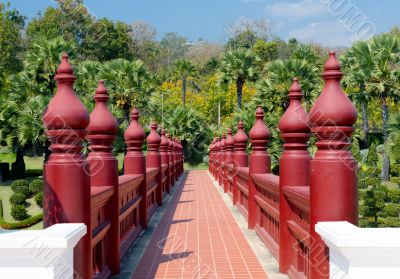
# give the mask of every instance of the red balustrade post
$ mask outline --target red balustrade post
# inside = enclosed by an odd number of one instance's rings
[[[280,176],[280,199],[279,210],[280,214],[279,223],[280,224],[279,231],[280,236],[279,251],[279,268],[281,273],[286,273],[293,262],[296,262],[295,240],[289,229],[287,221],[293,219],[290,206],[284,194],[285,186],[309,187],[309,167],[311,158],[307,148],[307,143],[310,137],[310,130],[309,117],[307,113],[303,108],[301,104],[302,94],[298,79],[294,77],[293,83],[289,91],[289,95],[290,103],[288,108],[282,117],[279,122],[279,128],[281,132],[281,136],[284,141],[284,151],[280,159],[280,167],[279,172]]]
[[[220,156],[220,137],[218,137],[216,138],[215,151],[215,158],[214,162],[215,166],[214,169],[214,175],[213,173],[214,178],[217,182],[218,178],[218,176],[220,168],[220,160],[219,162]]]
[[[109,97],[104,82],[100,80],[94,96],[95,102],[95,106],[93,111],[90,116],[90,123],[88,127],[88,139],[90,143],[88,161],[90,165],[91,181],[91,187],[113,186],[114,192],[109,204],[108,212],[111,222],[110,232],[107,245],[108,245],[107,264],[111,270],[112,274],[118,274],[120,271],[120,236],[119,213],[119,205],[118,162],[113,153],[113,142],[115,141],[118,129],[118,125],[116,120],[108,109],[107,104]]]
[[[74,92],[73,85],[76,79],[73,69],[68,60],[68,55],[64,54],[55,76],[57,84],[57,91],[44,112],[43,121],[46,128],[46,134],[51,143],[50,149],[53,151],[44,166],[44,227],[48,227],[57,223],[84,223],[87,227],[87,233],[78,243],[74,250],[74,269],[76,274],[85,279],[92,278],[92,257],[91,238],[92,234],[91,221],[90,171],[86,160],[82,152],[83,147],[82,142],[87,133],[86,127],[89,123],[89,115],[86,109]]]
[[[141,196],[141,200],[139,206],[139,214],[140,224],[143,229],[147,229],[147,193],[146,170],[146,159],[143,153],[142,148],[144,140],[146,136],[145,132],[139,122],[139,112],[135,107],[131,113],[131,121],[129,125],[124,134],[125,141],[127,146],[127,152],[124,158],[124,174],[128,175],[132,174],[143,175],[144,178],[139,187],[139,195]]]
[[[164,129],[162,129],[161,132],[160,152],[161,158],[161,164],[167,166],[167,172],[166,170],[167,175],[166,184],[166,189],[167,193],[170,193],[170,186],[169,179],[170,181],[169,161],[168,146],[169,144],[167,136],[166,138],[166,133]]]
[[[357,164],[350,151],[350,138],[354,130],[353,126],[357,118],[357,111],[341,88],[340,83],[342,76],[339,63],[334,52],[330,52],[329,57],[325,65],[323,76],[325,83],[321,94],[316,101],[310,112],[310,121],[312,125],[312,130],[318,138],[317,149],[314,157],[311,161],[310,182],[311,209],[310,214],[310,229],[312,238],[310,255],[310,279],[329,278],[329,268],[328,249],[315,230],[316,223],[323,221],[347,221],[357,225],[358,218],[357,175],[356,177]]]
[[[151,123],[151,130],[146,140],[148,149],[147,148],[146,163],[146,168],[157,168],[158,172],[156,177],[157,185],[155,192],[158,205],[162,206],[163,194],[162,186],[161,163],[161,158],[159,150],[161,139],[157,131],[157,124],[154,120]]]
[[[255,199],[257,192],[255,185],[253,182],[252,175],[257,174],[261,174],[270,173],[271,169],[270,164],[270,157],[268,153],[266,148],[269,141],[270,132],[263,120],[264,118],[264,113],[262,108],[258,107],[256,111],[256,119],[254,124],[250,131],[249,135],[251,140],[252,147],[252,151],[249,160],[249,180],[248,185],[249,189],[248,210],[248,228],[252,230],[255,226],[257,221],[257,207]]]
[[[178,171],[178,148],[177,141],[176,137],[173,137],[173,148],[174,164],[174,173],[175,181],[177,181],[179,176]]]
[[[181,139],[179,143],[180,149],[180,174],[183,174],[184,170],[184,157],[183,142]]]
[[[214,151],[215,137],[214,137],[212,142],[211,143],[209,147],[209,171],[212,175],[213,173],[213,159]]]
[[[232,135],[232,131],[233,130],[229,129],[228,130],[225,142],[225,161],[224,159],[225,167],[224,191],[226,194],[229,190],[229,172],[230,172],[227,166],[232,164],[234,168],[233,154],[234,142],[234,140]]]
[[[233,161],[235,162],[236,168],[239,167],[247,167],[248,165],[248,156],[246,152],[247,142],[248,142],[248,138],[244,131],[243,126],[244,128],[243,122],[240,120],[238,124],[238,129],[236,134],[234,137],[234,148]],[[233,186],[233,204],[235,205],[238,201],[239,194],[239,190],[237,186],[237,170],[234,171]]]
[[[175,180],[174,175],[174,166],[173,149],[173,145],[170,134],[168,133],[167,132],[167,137],[169,145],[168,146],[169,161],[170,167],[169,169],[170,173],[170,187],[172,188],[174,185]]]
[[[219,156],[220,168],[218,176],[218,181],[219,185],[223,187],[224,176],[225,166],[225,144],[226,136],[224,133],[220,142],[220,149]]]

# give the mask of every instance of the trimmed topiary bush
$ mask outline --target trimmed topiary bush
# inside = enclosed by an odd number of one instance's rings
[[[388,217],[383,219],[381,225],[380,223],[380,227],[400,227],[400,218],[396,217]]]
[[[400,203],[400,189],[390,189],[388,192],[388,197],[390,201],[390,202],[395,203]]]
[[[41,192],[43,192],[43,180],[41,179],[34,179],[29,185],[29,189],[32,194],[35,195]]]
[[[24,205],[26,201],[26,196],[22,193],[14,193],[10,198],[10,203],[13,205]]]
[[[16,205],[11,208],[11,216],[16,220],[20,221],[26,219],[30,217],[28,214],[26,209],[25,206],[21,205]]]
[[[399,186],[400,186],[400,177],[391,177],[390,180],[391,182]]]
[[[43,196],[44,198],[43,192],[40,192],[36,194],[34,198],[35,201],[38,206],[42,208],[43,206]]]
[[[387,203],[384,208],[382,214],[383,217],[399,217],[400,209],[400,204],[392,203]]]
[[[43,218],[43,213],[30,217],[21,221],[11,223],[7,222],[3,219],[3,210],[2,201],[0,198],[0,226],[1,228],[10,230],[21,229],[30,227],[36,224],[42,220]]]
[[[391,174],[394,176],[400,176],[400,164],[393,164],[391,167]]]
[[[12,189],[14,193],[20,193],[24,194],[27,199],[31,194],[30,190],[29,189],[29,182],[26,180],[20,179],[22,180],[17,180],[13,181],[11,185],[11,189]]]
[[[377,148],[376,144],[374,143],[373,142],[369,148],[367,158],[367,162],[369,166],[376,166],[378,161]]]

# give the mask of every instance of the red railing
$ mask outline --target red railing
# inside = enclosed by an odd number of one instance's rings
[[[326,84],[321,95],[309,114],[301,106],[302,93],[298,80],[295,78],[289,92],[290,105],[278,123],[284,143],[284,151],[279,160],[279,176],[271,174],[271,160],[266,148],[271,134],[264,122],[264,115],[261,106],[256,111],[256,119],[250,131],[251,154],[246,153],[248,139],[243,129],[243,123],[239,121],[237,133],[234,138],[234,151],[229,130],[226,136],[215,138],[210,146],[210,171],[219,185],[224,187],[229,194],[232,190],[233,203],[247,220],[249,229],[253,229],[278,261],[280,272],[285,273],[291,278],[329,279],[329,263],[327,247],[315,231],[315,224],[322,221],[346,221],[356,224],[358,215],[356,175],[357,165],[350,151],[350,138],[356,118],[354,107],[340,88],[340,66],[333,52],[325,65],[323,76]],[[318,139],[316,144],[317,150],[313,159],[308,152],[308,141],[313,131]]]
[[[78,243],[74,252],[74,270],[80,278],[108,278],[120,272],[120,260],[142,230],[147,228],[147,224],[157,207],[162,204],[164,194],[168,192],[183,172],[183,161],[182,146],[177,139],[167,139],[164,131],[162,146],[156,123],[152,122],[148,137],[138,121],[139,113],[137,109],[132,110],[130,123],[124,134],[127,149],[124,159],[124,175],[118,176],[118,162],[113,153],[113,146],[118,130],[118,123],[107,107],[108,95],[104,82],[100,81],[95,93],[95,107],[90,116],[73,90],[75,77],[67,55],[63,55],[63,60],[57,70],[57,91],[46,110],[44,120],[51,146],[52,153],[45,165],[44,175],[45,187],[45,208],[44,219],[46,227],[58,223],[85,223],[88,232]],[[89,154],[87,158],[83,155],[83,140],[89,140]],[[147,144],[147,156],[143,154],[142,149],[145,139]]]

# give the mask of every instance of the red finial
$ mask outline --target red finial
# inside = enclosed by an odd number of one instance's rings
[[[297,78],[293,78],[293,83],[290,89],[288,94],[290,101],[289,107],[288,108],[280,120],[278,125],[281,132],[284,133],[309,133],[310,131],[309,122],[309,118],[307,112],[303,108],[301,104],[302,92]]]
[[[234,137],[234,143],[235,151],[242,151],[246,150],[247,142],[248,142],[248,138],[245,132],[244,131],[244,125],[241,119],[238,123],[238,129],[236,134]]]
[[[323,77],[325,81],[325,84],[321,94],[316,101],[310,112],[310,121],[313,126],[351,126],[356,122],[357,112],[354,106],[342,89],[340,85],[340,81],[343,73],[340,70],[340,65],[336,57],[334,52],[330,52],[329,57],[324,67]]]
[[[166,133],[164,129],[162,129],[161,132],[161,138],[160,147],[160,151],[165,152],[169,151],[168,150],[169,142],[168,143],[168,138],[166,137]]]
[[[227,151],[233,151],[234,145],[234,140],[232,135],[232,131],[229,127],[227,134],[225,142],[225,146]]]
[[[263,109],[259,106],[256,111],[256,119],[254,124],[250,131],[249,135],[251,140],[253,151],[258,151],[265,150],[266,146],[269,142],[270,132],[263,120],[264,118],[264,114]]]
[[[128,147],[128,151],[141,151],[143,143],[144,140],[146,136],[145,132],[139,122],[139,112],[137,108],[133,108],[133,109],[131,113],[131,122],[126,130],[124,134],[125,141]]]
[[[76,79],[76,78],[73,73],[73,69],[69,62],[69,59],[68,54],[64,53],[62,56],[62,60],[60,64],[57,69],[57,74],[55,77],[56,80],[59,80],[65,78],[70,78],[74,80]]]
[[[113,141],[118,130],[118,125],[116,120],[107,107],[107,102],[109,98],[105,85],[103,80],[100,80],[94,96],[95,102],[95,106],[93,111],[90,116],[90,123],[88,127],[89,139],[93,139],[96,138],[89,135],[113,135],[112,141]]]
[[[151,123],[150,128],[151,126],[151,130],[146,140],[149,152],[150,151],[157,151],[159,150],[159,146],[161,142],[161,139],[158,133],[157,134],[157,129],[158,125],[157,125],[156,121],[153,120]]]
[[[173,148],[173,144],[171,135],[168,133],[167,132],[167,137],[169,145],[168,146],[168,151],[171,152],[172,152]]]
[[[226,135],[224,134],[223,133],[222,138],[220,142],[220,151],[224,152],[226,149],[225,150],[226,146],[225,144],[226,142]]]

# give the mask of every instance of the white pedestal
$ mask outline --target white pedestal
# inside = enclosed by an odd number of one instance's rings
[[[330,266],[330,279],[374,279],[379,278],[392,279],[396,279],[400,278],[400,228],[359,228],[347,222],[319,222],[315,228],[329,248]]]
[[[69,279],[73,278],[73,249],[77,243],[86,233],[86,226],[83,224],[57,224],[43,230],[27,231],[14,231],[0,230],[0,278],[23,279],[51,279],[55,278],[60,279]]]

